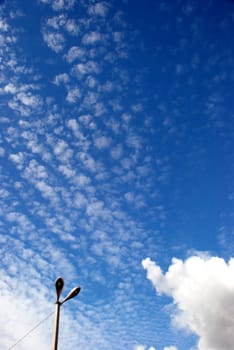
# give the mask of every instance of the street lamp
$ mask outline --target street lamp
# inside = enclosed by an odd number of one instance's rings
[[[54,330],[53,341],[52,350],[57,350],[58,344],[59,323],[60,312],[60,308],[62,304],[78,295],[80,291],[81,288],[80,287],[76,287],[71,290],[65,298],[61,301],[59,299],[64,286],[64,282],[63,278],[59,277],[56,281],[55,284],[57,299],[55,305],[55,313]]]

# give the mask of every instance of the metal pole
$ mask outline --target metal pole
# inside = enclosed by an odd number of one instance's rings
[[[57,301],[55,305],[55,313],[54,328],[53,341],[52,350],[57,350],[58,344],[59,325],[60,310],[61,302]]]

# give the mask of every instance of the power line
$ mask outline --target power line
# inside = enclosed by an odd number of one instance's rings
[[[42,320],[37,324],[22,337],[15,343],[7,349],[10,350],[12,349],[24,339],[36,329],[51,316],[54,312],[52,312],[48,315]]]

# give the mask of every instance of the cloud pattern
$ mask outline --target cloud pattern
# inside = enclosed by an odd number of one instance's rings
[[[163,14],[165,22],[158,25],[165,40],[154,43],[144,42],[140,32],[128,23],[125,0],[117,6],[111,1],[39,0],[27,8],[17,0],[13,9],[6,1],[0,8],[1,111],[0,170],[1,190],[0,223],[1,277],[1,329],[0,348],[8,348],[35,324],[53,312],[54,292],[52,283],[58,275],[64,274],[67,286],[81,283],[82,293],[73,305],[65,305],[61,330],[61,347],[78,345],[87,349],[95,347],[121,349],[129,348],[174,350],[181,347],[173,330],[165,331],[168,317],[151,312],[162,306],[156,299],[145,300],[148,289],[140,264],[143,256],[166,256],[169,208],[178,206],[177,198],[181,189],[180,176],[173,163],[182,157],[188,167],[206,173],[203,155],[208,151],[200,140],[207,137],[220,143],[224,152],[230,149],[229,139],[231,130],[224,128],[226,121],[222,116],[230,107],[230,96],[222,93],[223,83],[232,83],[233,71],[233,55],[227,48],[219,57],[216,45],[207,45],[207,59],[195,51],[195,42],[210,42],[209,38],[203,38],[202,26],[211,7],[207,4],[194,19],[189,29],[192,40],[188,41],[180,26],[182,21],[185,26],[192,13],[197,13],[196,5],[191,1],[185,6],[180,7],[180,13],[172,24],[167,14],[174,9],[161,0],[156,7],[158,19]],[[47,349],[51,339],[50,318],[37,331],[18,345],[19,349]],[[213,342],[201,326],[184,325],[201,337],[200,349]],[[219,241],[225,250],[232,238],[223,225],[219,232]],[[188,112],[194,117],[191,105],[197,105],[195,116],[202,111],[205,121],[203,125],[186,118]],[[157,265],[156,283],[164,281],[161,292],[174,297]],[[228,16],[218,24],[225,37],[234,19]],[[200,89],[206,98],[200,101],[195,89]],[[173,29],[179,40],[173,43],[170,33]],[[179,219],[186,221],[183,210],[179,210]],[[184,92],[187,88],[191,92],[185,103]],[[172,239],[172,250],[176,248],[177,239]],[[192,53],[184,62],[184,51]],[[141,57],[148,57],[146,63],[142,66]],[[155,69],[151,59],[160,63]],[[183,149],[185,137],[189,149]],[[178,316],[175,320],[176,324],[183,319]],[[173,83],[166,84],[168,75]],[[165,344],[166,335],[169,344],[177,344],[172,346]],[[176,189],[171,192],[173,180]],[[150,34],[155,37],[154,27]],[[33,31],[27,27],[28,20]],[[199,69],[203,78],[200,82]],[[186,135],[192,128],[193,134]]]

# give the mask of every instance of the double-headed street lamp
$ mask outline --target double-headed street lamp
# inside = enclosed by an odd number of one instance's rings
[[[58,344],[59,323],[60,312],[60,308],[62,304],[78,295],[80,291],[81,288],[80,287],[76,287],[71,290],[65,298],[61,301],[59,300],[62,290],[64,286],[64,282],[63,278],[59,277],[56,281],[55,284],[57,299],[55,305],[56,305],[55,314],[54,330],[53,341],[52,350],[57,350]]]

